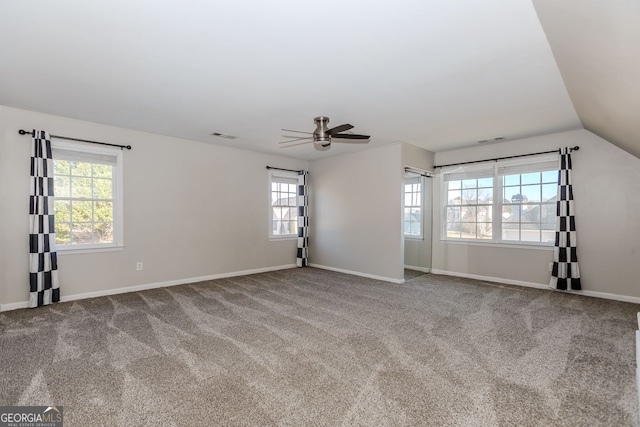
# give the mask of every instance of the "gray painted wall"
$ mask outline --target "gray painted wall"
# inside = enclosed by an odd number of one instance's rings
[[[310,235],[310,262],[318,265],[399,280],[403,279],[401,204],[401,189],[404,173],[401,167],[401,144],[393,144],[360,152],[317,160],[310,162],[311,198]]]
[[[4,107],[0,107],[0,254],[0,303],[7,304],[28,300],[28,189],[30,137],[18,135],[17,129],[44,129],[53,134],[132,145],[133,149],[124,153],[124,251],[78,254],[61,254],[58,258],[62,297],[124,287],[285,265],[295,264],[297,240],[273,241],[268,240],[268,177],[265,165],[296,169],[308,167],[304,161],[207,144]],[[144,271],[135,271],[136,261],[144,261]]]
[[[582,130],[440,153],[435,156],[436,165],[544,151],[566,146],[580,145],[580,150],[573,154],[573,185],[575,199],[578,254],[584,290],[640,297],[640,160],[590,132]],[[540,284],[548,284],[549,278],[548,263],[552,261],[552,250],[494,247],[444,242],[440,240],[442,211],[439,184],[434,193],[434,247],[433,268],[438,270],[491,277]]]

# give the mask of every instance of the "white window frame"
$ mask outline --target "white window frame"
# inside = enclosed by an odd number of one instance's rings
[[[59,149],[81,153],[112,156],[116,158],[116,164],[114,167],[112,178],[113,184],[113,242],[109,243],[85,244],[56,244],[57,251],[61,254],[66,254],[109,251],[116,250],[120,250],[124,247],[123,182],[123,166],[124,158],[122,150],[118,148],[105,147],[90,145],[87,143],[64,141],[58,140],[54,137],[51,142],[53,150]],[[55,151],[53,156],[55,162]]]
[[[299,174],[292,172],[270,170],[269,172],[268,187],[268,236],[270,240],[290,240],[298,238],[298,228],[297,224],[298,218],[298,199],[297,194],[298,186],[300,181]],[[273,216],[272,193],[272,183],[274,182],[274,178],[279,178],[294,179],[296,182],[296,202],[295,209],[296,225],[294,233],[281,235],[273,233],[273,223],[274,219]]]
[[[503,175],[499,170],[510,167],[514,173],[523,174],[530,172],[540,172],[552,170],[547,167],[553,162],[558,163],[559,159],[557,155],[538,156],[533,159],[517,159],[495,162],[490,165],[482,164],[443,169],[440,174],[441,216],[441,241],[451,243],[475,244],[506,247],[521,246],[533,246],[544,249],[553,247],[553,242],[540,242],[516,240],[507,240],[502,238],[502,207],[508,205],[503,203]],[[447,182],[445,175],[460,173],[479,174],[492,168],[493,194],[491,206],[492,218],[492,239],[453,238],[447,235],[447,209],[448,205]],[[545,202],[531,202],[542,206]],[[538,165],[539,170],[535,170]]]
[[[424,240],[424,187],[425,181],[424,176],[414,172],[407,171],[405,174],[405,180],[403,184],[403,234],[405,239],[420,240]],[[420,217],[419,221],[420,225],[420,235],[407,234],[407,230],[404,227],[404,211],[407,207],[414,208],[418,207],[420,210]],[[408,179],[417,179],[418,184],[420,193],[419,200],[420,206],[414,206],[412,205],[408,206],[405,204],[406,200],[406,187]],[[408,176],[413,175],[415,176]]]

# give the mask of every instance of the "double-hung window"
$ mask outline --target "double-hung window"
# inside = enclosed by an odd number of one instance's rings
[[[556,214],[558,163],[557,156],[536,157],[527,164],[520,161],[506,161],[489,164],[457,167],[442,172],[442,187],[444,219],[442,236],[444,240],[479,241],[498,243],[508,243],[550,245],[554,243]]]
[[[297,175],[271,171],[270,176],[270,232],[269,236],[272,238],[288,238],[297,237],[298,231],[297,225],[298,219],[298,203],[297,190],[299,181]]]
[[[404,233],[405,237],[414,238],[419,239],[423,237],[423,217],[422,213],[423,197],[423,176],[406,171],[404,185]]]
[[[52,145],[54,164],[55,225],[57,249],[61,251],[83,249],[99,249],[123,246],[122,199],[122,150],[90,146],[86,144],[63,142],[53,140]]]

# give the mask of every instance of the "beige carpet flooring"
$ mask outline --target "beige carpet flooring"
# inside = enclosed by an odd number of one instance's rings
[[[634,333],[639,305],[428,274],[399,285],[306,267],[59,304],[43,308],[0,313],[0,405],[64,405],[65,426],[109,426],[322,425],[335,426],[469,425],[638,426],[638,401],[635,383]]]

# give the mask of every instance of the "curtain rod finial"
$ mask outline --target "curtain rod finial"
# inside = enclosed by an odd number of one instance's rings
[[[571,148],[571,151],[578,151],[580,147],[578,146],[573,146],[575,147]]]

